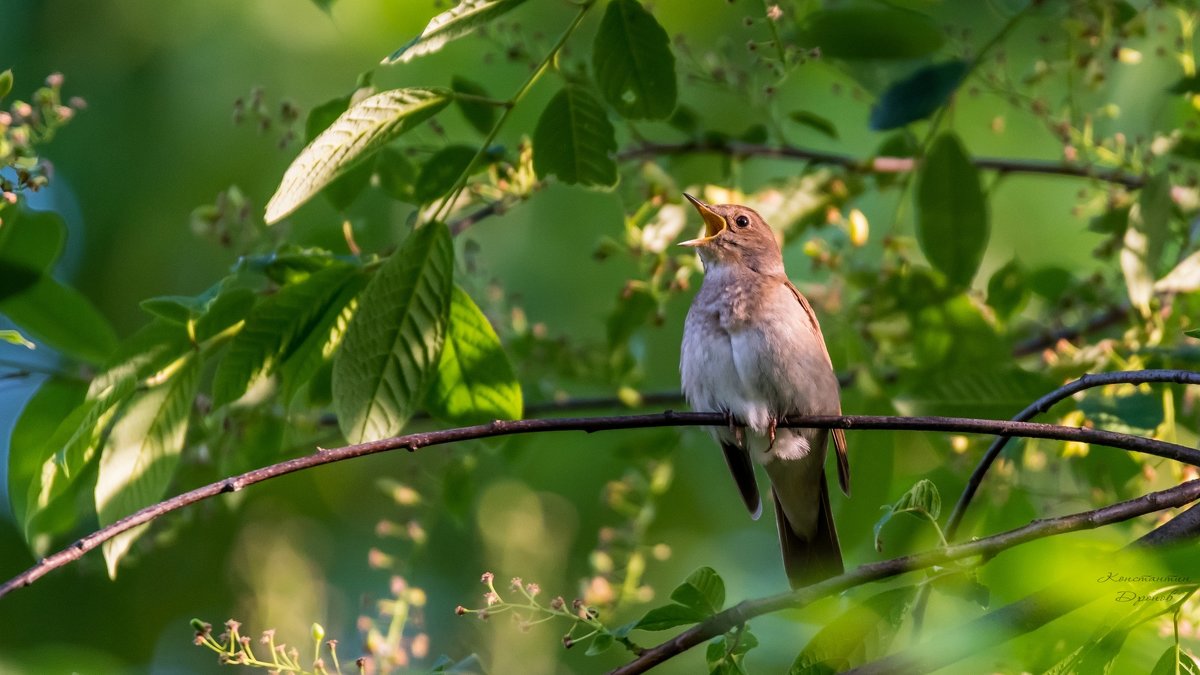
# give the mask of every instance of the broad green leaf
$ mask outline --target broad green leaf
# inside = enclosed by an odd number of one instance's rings
[[[955,135],[947,133],[938,136],[919,167],[915,195],[916,205],[917,235],[922,251],[933,266],[945,275],[952,285],[959,288],[968,287],[977,271],[988,243],[990,226],[986,199],[981,187],[978,172]]]
[[[5,329],[7,330],[0,330],[0,341],[6,342],[12,344],[22,346],[28,349],[36,349],[36,344],[30,341],[22,335],[19,331]]]
[[[413,187],[413,195],[418,203],[429,203],[447,194],[455,185],[461,175],[469,169],[476,154],[476,149],[465,145],[452,145],[439,150],[422,165]]]
[[[1200,328],[1196,329],[1193,329],[1185,331],[1185,335],[1195,338],[1200,338]]]
[[[881,592],[858,603],[825,625],[809,642],[791,665],[787,675],[814,675],[845,671],[884,656],[888,651],[909,611],[916,592],[916,587],[909,586]]]
[[[611,648],[615,641],[611,633],[605,632],[601,632],[593,638],[585,653],[586,656],[593,656],[601,654]]]
[[[75,410],[83,401],[87,388],[84,383],[64,379],[50,378],[43,383],[25,405],[15,423],[10,437],[7,474],[9,499],[14,523],[22,527],[27,519],[29,489],[39,475],[43,464],[57,449],[47,445],[46,441],[63,421],[65,412]]]
[[[199,369],[199,358],[192,358],[165,383],[138,395],[127,405],[108,437],[99,461],[99,470],[94,495],[99,524],[103,527],[161,500],[173,478],[184,443],[190,411],[195,397]],[[133,543],[149,526],[143,525],[123,533],[104,543],[102,547],[110,578],[115,578],[118,565]]]
[[[357,297],[367,283],[368,277],[363,274],[356,274],[342,285],[337,295],[327,305],[323,313],[312,326],[308,333],[286,358],[280,370],[284,385],[284,401],[290,401],[301,386],[305,384],[326,364],[330,362],[344,337],[346,330],[358,307]]]
[[[224,282],[219,285],[223,287],[197,320],[195,326],[196,343],[202,344],[220,333],[234,328],[244,319],[256,302],[258,297],[254,291],[245,287],[226,287]]]
[[[1200,675],[1200,666],[1195,659],[1182,649],[1179,644],[1173,643],[1164,652],[1157,661],[1151,671],[1151,675]]]
[[[1166,91],[1173,94],[1190,94],[1200,92],[1200,75],[1183,76],[1170,87]]]
[[[459,94],[463,94],[467,96],[456,96],[455,101],[460,111],[471,126],[481,134],[488,135],[494,126],[497,118],[497,107],[490,104],[472,99],[472,97],[486,98],[490,97],[486,89],[481,85],[458,75],[454,75],[451,80],[451,89]]]
[[[346,210],[369,183],[373,168],[371,161],[364,161],[341,174],[322,189],[321,193],[339,213]],[[313,108],[305,119],[305,141],[310,144],[322,132],[328,128],[349,108],[352,101],[360,92],[333,99]],[[361,90],[366,96],[374,92],[373,86]]]
[[[722,578],[710,567],[705,566],[698,569],[687,578],[684,583],[674,589],[671,594],[670,598],[677,603],[695,610],[707,616],[714,614],[722,609],[725,598],[725,590]]]
[[[563,183],[602,187],[611,187],[617,183],[617,165],[610,155],[617,147],[613,128],[600,103],[580,85],[567,85],[550,101],[540,116],[534,134],[534,169],[540,179],[555,174]]]
[[[359,272],[355,267],[342,263],[317,271],[303,281],[285,286],[256,307],[232,341],[217,368],[213,383],[213,407],[218,408],[240,399],[261,378],[270,377],[298,344],[310,335],[347,282]]]
[[[430,223],[414,231],[379,269],[360,297],[358,310],[351,322],[333,365],[333,397],[340,427],[348,440],[353,443],[393,436],[400,431],[424,395],[436,368],[444,340],[453,284],[453,246],[448,228],[442,223]]]
[[[202,298],[195,296],[159,296],[140,301],[139,306],[146,312],[154,316],[176,324],[185,325],[196,318],[203,308],[205,302]]]
[[[105,386],[97,387],[98,377],[84,401],[66,416],[48,439],[39,453],[43,460],[33,481],[26,489],[26,500],[19,510],[25,514],[23,526],[27,542],[36,545],[38,536],[45,533],[46,525],[38,517],[50,510],[54,503],[65,495],[84,471],[89,468],[117,411],[135,391],[135,381],[132,371],[126,370],[121,377],[113,376]]]
[[[789,118],[793,121],[816,131],[832,139],[838,139],[839,135],[835,125],[828,119],[807,110],[797,110],[789,114]]]
[[[758,640],[746,627],[739,632],[732,632],[718,637],[711,641],[706,649],[706,661],[710,675],[746,675],[746,671],[743,665],[745,654],[758,645]]]
[[[638,621],[635,627],[640,630],[653,631],[667,630],[678,626],[693,624],[702,621],[710,615],[693,608],[675,603],[651,609]]]
[[[874,527],[874,541],[877,552],[882,550],[881,532],[884,526],[897,514],[907,513],[927,519],[937,528],[937,520],[940,514],[941,502],[940,494],[935,484],[927,479],[921,479],[914,485],[892,505],[882,507],[886,513],[877,521]]]
[[[822,10],[810,13],[802,22],[797,41],[806,48],[819,48],[822,56],[851,60],[862,59],[911,59],[928,55],[936,51],[943,45],[945,38],[937,22],[931,17],[912,11],[882,4]]]
[[[407,88],[387,91],[369,97],[353,105],[303,149],[286,171],[279,187],[267,205],[265,218],[268,224],[275,223],[292,212],[333,180],[369,157],[387,143],[435,114],[448,104],[453,94],[449,90],[437,88]]]
[[[951,61],[944,63],[923,67],[910,76],[891,85],[882,95],[870,113],[870,127],[874,130],[886,130],[900,127],[927,117],[947,102],[969,72],[969,65],[963,61]]]
[[[1015,256],[1012,260],[994,272],[988,282],[987,289],[987,304],[992,307],[1001,318],[1008,319],[1022,306],[1030,294],[1024,269]]]
[[[496,419],[520,419],[523,410],[521,389],[498,337],[487,318],[466,292],[456,285],[452,293],[447,334],[427,401],[433,414],[456,424],[480,423]]]
[[[604,98],[619,114],[629,119],[664,119],[670,116],[676,105],[677,91],[675,60],[670,48],[668,35],[651,13],[638,0],[610,0],[593,43],[592,60],[595,77]]]
[[[53,211],[35,211],[23,208],[5,208],[6,216],[0,230],[0,300],[18,293],[32,285],[49,272],[52,265],[62,252],[66,236],[66,226],[61,216]]]
[[[407,63],[415,58],[438,51],[449,42],[470,33],[523,3],[526,0],[461,0],[459,4],[433,18],[419,36],[402,46],[382,61],[385,66],[399,62]]]
[[[0,72],[0,99],[2,99],[8,95],[11,91],[13,86],[13,76],[11,68]]]
[[[49,276],[41,276],[34,283],[15,294],[0,300],[0,312],[36,340],[69,356],[94,364],[104,362],[117,346],[117,337],[110,323],[88,299],[73,288],[61,284]]]
[[[417,169],[409,159],[399,151],[389,148],[384,148],[379,154],[376,164],[376,172],[380,189],[386,194],[396,200],[414,204],[418,203],[414,193],[414,186],[418,173]]]

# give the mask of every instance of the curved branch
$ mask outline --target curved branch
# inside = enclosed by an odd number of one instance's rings
[[[78,540],[69,547],[40,560],[37,564],[0,586],[0,597],[32,583],[52,570],[66,565],[115,536],[165,514],[214,496],[312,467],[398,449],[414,451],[420,448],[482,438],[552,431],[595,431],[681,426],[725,426],[729,419],[722,413],[666,413],[622,416],[496,421],[489,424],[411,434],[327,450],[260,468],[201,487],[148,507]],[[1075,441],[1140,452],[1200,466],[1200,450],[1172,443],[1101,430],[1022,422],[945,417],[849,416],[797,417],[782,421],[780,427],[937,431],[992,434]]]
[[[846,154],[822,151],[784,144],[772,145],[713,140],[693,140],[674,144],[646,142],[621,151],[617,156],[618,160],[651,159],[666,155],[707,154],[720,154],[739,158],[758,157],[793,159],[845,167],[852,170],[871,173],[908,173],[916,168],[917,160],[911,157],[875,157],[864,159]],[[1120,185],[1130,189],[1137,189],[1143,186],[1146,180],[1144,176],[1128,174],[1124,171],[1051,161],[1002,158],[975,157],[970,160],[977,168],[1007,173],[1041,174],[1093,179]]]
[[[741,602],[668,640],[644,651],[633,661],[612,671],[610,675],[631,675],[644,672],[669,659],[724,633],[756,616],[786,609],[803,607],[817,600],[852,587],[959,559],[976,556],[990,557],[1001,551],[1031,540],[1086,529],[1091,529],[1123,521],[1145,514],[1185,505],[1200,498],[1200,480],[1192,480],[1175,487],[1097,509],[1055,518],[1036,520],[1023,527],[967,543],[950,545],[943,548],[861,566],[850,572],[792,592]],[[884,669],[879,672],[897,672]]]

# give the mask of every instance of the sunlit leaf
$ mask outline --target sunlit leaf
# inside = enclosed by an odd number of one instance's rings
[[[969,71],[968,63],[961,61],[951,61],[945,63],[923,67],[910,76],[893,84],[885,91],[871,111],[870,118],[870,127],[875,130],[886,130],[901,127],[915,121],[923,119],[948,102]]]
[[[28,349],[36,349],[36,344],[30,341],[22,335],[19,331],[6,329],[0,331],[0,341],[6,342],[12,344],[22,346]]]
[[[402,46],[382,61],[385,66],[398,62],[406,63],[417,57],[429,54],[440,50],[449,42],[470,33],[523,3],[526,0],[462,0],[459,4],[433,18],[419,36]]]
[[[279,371],[284,382],[284,401],[290,401],[298,389],[305,384],[326,364],[330,362],[339,347],[351,320],[358,308],[357,298],[367,283],[368,277],[361,273],[353,276],[342,285],[336,296],[330,301],[298,345],[291,349]]]
[[[260,304],[250,315],[245,325],[233,339],[217,368],[213,383],[213,407],[218,408],[241,398],[254,383],[273,374],[295,347],[309,336],[346,283],[359,272],[355,267],[342,263],[316,272],[303,281],[285,286]]]
[[[1169,175],[1165,172],[1155,176],[1143,187],[1137,204],[1131,209],[1119,259],[1131,303],[1144,317],[1150,313],[1150,301],[1154,293],[1155,271],[1168,235],[1168,224],[1171,206]]]
[[[940,494],[935,484],[927,479],[921,479],[915,484],[893,504],[883,507],[885,512],[874,526],[874,539],[876,550],[882,550],[881,532],[884,526],[896,515],[906,513],[929,520],[937,527],[936,522],[940,514],[941,504]]]
[[[369,182],[372,171],[372,162],[364,161],[345,171],[326,185],[320,192],[337,211],[345,211],[365,188]],[[374,88],[370,87],[354,94],[335,98],[311,109],[305,120],[305,142],[310,143],[335,122],[349,108],[353,98],[374,93]]]
[[[268,224],[276,222],[289,214],[340,175],[371,156],[388,142],[437,113],[449,103],[453,95],[449,90],[436,88],[408,88],[386,91],[369,97],[353,105],[301,151],[285,173],[279,187],[267,205],[265,218]]]
[[[464,145],[451,145],[440,150],[427,160],[422,166],[413,187],[413,195],[418,203],[429,203],[449,193],[463,173],[468,170],[477,152],[475,148]]]
[[[359,299],[359,309],[351,322],[333,366],[333,396],[339,424],[346,438],[355,443],[392,436],[400,431],[419,403],[435,371],[444,340],[452,290],[453,250],[450,233],[443,223],[430,223],[414,231],[377,271]]]
[[[1172,643],[1164,652],[1157,661],[1151,671],[1151,675],[1200,675],[1200,664],[1177,644]]]
[[[428,399],[432,414],[457,424],[474,424],[496,419],[519,419],[522,414],[522,396],[519,384],[498,337],[487,318],[465,291],[455,285],[452,294],[449,317],[449,326]]]
[[[95,502],[100,526],[106,526],[144,507],[158,502],[164,495],[174,475],[184,443],[189,416],[195,396],[200,360],[193,358],[165,383],[138,395],[127,405],[109,435],[100,458],[95,494]],[[102,547],[110,578],[115,578],[118,564],[135,540],[144,533],[148,525],[143,525],[120,534],[104,543]]]
[[[596,80],[605,99],[619,114],[630,119],[666,119],[676,106],[677,92],[675,60],[670,48],[668,35],[651,13],[638,0],[610,0],[593,43],[592,60]]]
[[[603,187],[614,186],[617,181],[617,165],[610,155],[617,147],[613,128],[599,102],[580,85],[566,85],[548,104],[540,116],[534,135],[534,168],[539,178],[555,175],[564,183]]]
[[[821,675],[848,670],[881,657],[887,653],[909,611],[916,593],[916,587],[908,586],[883,592],[862,600],[828,623],[813,637],[796,658],[788,671],[788,675]]]
[[[882,4],[821,10],[808,14],[802,22],[797,41],[806,48],[820,48],[822,56],[851,60],[858,59],[910,59],[928,55],[938,50],[946,39],[934,18],[916,12]]]
[[[455,97],[455,101],[460,111],[471,126],[482,134],[488,134],[495,124],[498,115],[497,106],[473,99],[480,98],[490,98],[489,93],[482,85],[455,74],[451,80],[451,87],[456,93],[467,95]]]
[[[919,168],[915,193],[918,240],[922,251],[933,266],[943,273],[953,285],[960,288],[969,286],[977,271],[988,243],[990,229],[987,203],[981,187],[978,172],[955,135],[947,133],[938,136]]]
[[[0,99],[2,99],[11,92],[13,85],[14,78],[11,69],[7,69],[3,71],[0,71]]]

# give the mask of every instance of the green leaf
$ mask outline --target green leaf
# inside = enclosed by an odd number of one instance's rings
[[[0,100],[7,96],[12,90],[14,78],[10,68],[0,72]]]
[[[449,314],[449,327],[427,401],[432,414],[456,424],[480,423],[496,419],[520,419],[523,410],[521,389],[497,335],[486,317],[466,292],[456,285],[453,289]]]
[[[1187,293],[1200,289],[1200,250],[1186,257],[1178,264],[1164,277],[1154,284],[1154,291],[1161,293]]]
[[[678,626],[694,624],[704,620],[709,615],[692,608],[675,603],[652,609],[645,614],[637,623],[635,628],[640,630],[653,631],[667,630]]]
[[[725,598],[725,590],[722,578],[710,567],[705,566],[698,569],[687,578],[684,583],[674,589],[671,594],[670,598],[677,603],[708,616],[720,611],[723,606]]]
[[[27,520],[30,488],[38,478],[43,464],[58,448],[47,445],[46,441],[63,421],[66,411],[73,411],[83,402],[87,387],[81,382],[51,377],[43,383],[25,405],[13,426],[9,442],[8,467],[7,475],[10,504],[14,523],[22,527]]]
[[[874,527],[874,538],[876,550],[882,551],[881,530],[895,515],[907,513],[928,519],[937,528],[937,520],[940,514],[941,502],[940,494],[935,484],[927,479],[921,479],[914,485],[892,505],[883,507],[885,513],[877,522]]]
[[[203,308],[205,303],[202,298],[190,296],[177,296],[173,295],[149,298],[140,302],[138,306],[151,315],[179,325],[184,325],[193,320]]]
[[[670,116],[676,105],[677,91],[675,60],[670,48],[668,35],[651,13],[637,0],[612,0],[608,5],[593,43],[592,60],[595,77],[604,98],[619,114],[629,119],[664,119]]]
[[[523,3],[525,0],[462,0],[458,5],[434,17],[419,36],[402,46],[382,61],[385,66],[399,62],[407,63],[415,58],[439,51],[449,42],[470,33]]]
[[[259,298],[251,288],[228,286],[229,279],[218,285],[220,289],[216,297],[209,303],[204,312],[196,321],[195,328],[196,341],[201,344],[220,333],[231,328],[244,319]]]
[[[807,110],[798,110],[790,113],[789,118],[793,121],[816,131],[832,139],[838,139],[839,137],[836,127],[830,120]]]
[[[986,199],[981,187],[978,172],[955,135],[946,133],[938,136],[927,155],[920,163],[915,194],[916,205],[917,235],[922,251],[934,267],[944,274],[953,286],[963,288],[969,286],[978,269],[988,242],[990,226]]]
[[[250,315],[245,325],[233,339],[217,368],[212,387],[214,408],[218,408],[240,399],[258,380],[271,376],[297,345],[313,331],[345,284],[358,273],[357,268],[343,263],[315,272],[303,281],[285,286],[258,306]]]
[[[468,170],[477,152],[475,148],[463,145],[452,145],[439,150],[423,164],[413,187],[413,195],[417,202],[423,204],[431,202],[449,193],[453,188],[462,174]]]
[[[265,217],[268,224],[275,223],[292,212],[333,180],[369,157],[390,141],[437,113],[449,103],[453,92],[438,88],[408,88],[386,91],[369,97],[353,105],[303,149],[286,171],[279,187],[268,203]]]
[[[34,211],[23,208],[5,208],[5,218],[0,230],[0,300],[19,293],[35,283],[43,276],[49,274],[51,267],[61,254],[66,239],[66,226],[61,216],[53,211]]]
[[[806,48],[820,47],[822,56],[851,60],[862,59],[911,59],[928,55],[936,51],[943,45],[945,38],[936,21],[929,16],[904,9],[880,5],[828,9],[814,12],[805,17],[796,40]]]
[[[38,341],[67,355],[92,364],[104,362],[117,346],[117,337],[110,323],[88,299],[73,288],[61,284],[48,276],[42,276],[35,282],[18,293],[0,300],[0,312]]]
[[[160,501],[173,478],[184,444],[190,411],[195,397],[199,371],[199,358],[192,358],[165,383],[135,397],[126,408],[109,435],[101,455],[95,493],[95,502],[100,526],[106,526],[142,508]],[[122,533],[104,543],[102,547],[110,578],[115,578],[118,564],[133,544],[148,528],[147,524]]]
[[[856,666],[876,660],[887,653],[909,611],[917,589],[910,586],[883,592],[865,599],[831,621],[811,639],[791,665],[787,675],[821,675],[848,670]]]
[[[1140,214],[1140,224],[1137,219],[1132,219],[1135,226],[1140,225],[1147,238],[1146,262],[1152,273],[1156,268],[1169,235],[1169,220],[1172,207],[1170,173],[1164,172],[1152,177],[1141,190],[1138,202]]]
[[[1195,338],[1200,338],[1200,328],[1196,329],[1193,329],[1185,331],[1185,335]]]
[[[332,360],[344,337],[348,326],[358,308],[357,298],[369,279],[365,274],[356,274],[342,285],[337,295],[326,306],[322,314],[312,325],[306,336],[290,352],[279,371],[284,383],[284,401],[290,401],[299,389],[317,374],[320,369]]]
[[[489,94],[483,86],[455,74],[451,80],[451,89],[457,93],[468,95],[464,97],[456,97],[455,101],[460,111],[469,124],[481,134],[488,135],[494,126],[497,118],[497,106],[475,100],[469,97],[490,98]]]
[[[1152,668],[1151,675],[1200,675],[1200,664],[1180,647],[1179,643],[1172,643],[1160,657]]]
[[[343,212],[349,207],[368,184],[372,173],[372,162],[365,161],[349,169],[326,185],[320,192],[337,211]],[[374,93],[374,88],[368,85],[351,94],[335,98],[313,108],[305,119],[305,142],[310,143],[325,130],[329,127],[348,109],[355,98],[362,98]]]
[[[595,636],[585,653],[586,656],[593,656],[601,654],[611,648],[615,641],[613,635],[607,632],[601,632]]]
[[[1152,433],[1164,420],[1164,413],[1161,395],[1138,392],[1123,396],[1114,396],[1099,394],[1094,389],[1077,402],[1078,408],[1099,427],[1126,434],[1145,435]]]
[[[610,155],[617,149],[614,130],[599,102],[580,85],[567,85],[549,102],[539,118],[534,135],[534,169],[540,179],[555,174],[563,183],[602,187],[611,187],[617,183],[617,165]]]
[[[637,329],[641,328],[659,309],[658,302],[650,291],[644,288],[638,288],[629,293],[628,297],[622,297],[606,321],[606,332],[610,349],[626,344]]]
[[[414,204],[419,203],[414,193],[414,186],[418,174],[417,169],[413,164],[402,152],[389,148],[384,148],[379,154],[376,164],[376,172],[381,190],[393,199]]]
[[[993,273],[988,282],[987,291],[987,304],[992,307],[1001,318],[1008,319],[1022,306],[1029,295],[1029,290],[1024,269],[1018,259],[1014,258]]]
[[[0,330],[0,341],[25,347],[31,350],[36,349],[36,344],[30,341],[22,335],[18,330]]]
[[[333,365],[333,396],[340,427],[348,440],[353,443],[393,436],[401,430],[423,396],[436,368],[444,340],[453,284],[453,246],[448,228],[442,223],[430,223],[414,231],[379,269],[362,294],[358,311],[351,322]]]
[[[1031,372],[1013,365],[991,366],[978,363],[979,359],[967,359],[961,368],[939,371],[936,378],[930,378],[928,373],[918,372],[903,376],[894,399],[896,410],[901,414],[909,416],[923,416],[932,415],[1000,419],[1011,418],[1030,403],[1054,388],[1057,383],[1043,372]],[[962,335],[956,327],[950,325],[951,332]]]
[[[951,61],[945,63],[923,67],[908,77],[891,85],[882,95],[870,114],[870,128],[879,131],[897,128],[927,117],[947,102],[969,72],[969,65],[963,61]]]
[[[1200,92],[1200,75],[1183,76],[1165,91],[1168,93],[1180,95],[1189,94]]]

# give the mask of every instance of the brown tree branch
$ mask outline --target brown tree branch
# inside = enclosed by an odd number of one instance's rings
[[[1023,527],[977,540],[885,561],[863,565],[850,572],[795,591],[742,602],[707,619],[669,640],[647,649],[631,662],[612,671],[610,675],[631,675],[642,673],[659,664],[732,629],[757,616],[786,609],[802,607],[822,598],[855,586],[960,559],[976,556],[990,557],[1001,551],[1032,540],[1085,529],[1091,529],[1127,520],[1145,514],[1181,506],[1200,499],[1200,480],[1192,480],[1172,488],[1093,510],[1054,518],[1036,520]],[[903,672],[884,668],[877,672]]]
[[[398,449],[413,451],[426,447],[482,438],[556,431],[596,431],[682,426],[726,426],[730,420],[722,413],[666,413],[624,416],[498,421],[483,425],[417,433],[332,449],[270,465],[212,483],[150,506],[78,540],[70,546],[41,560],[31,568],[0,585],[0,597],[32,583],[50,571],[66,565],[119,534],[173,511],[214,496],[312,467]],[[1194,465],[1200,467],[1200,450],[1172,443],[1102,430],[1023,422],[944,417],[913,417],[848,415],[802,417],[781,421],[780,427],[934,431],[992,434],[1075,441],[1145,453]]]
[[[783,144],[771,145],[715,140],[692,140],[679,143],[657,143],[645,142],[619,152],[617,158],[621,161],[640,159],[651,159],[663,156],[694,154],[719,154],[737,158],[758,157],[793,159],[820,164],[840,166],[856,171],[872,173],[906,173],[915,170],[917,160],[910,157],[874,157],[865,159],[850,155]],[[1002,174],[1013,173],[1052,175],[1093,179],[1124,186],[1130,189],[1140,188],[1145,182],[1145,176],[1128,174],[1124,171],[1051,161],[1005,158],[973,157],[971,161],[977,168],[996,171]]]

